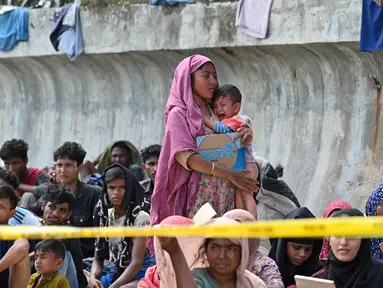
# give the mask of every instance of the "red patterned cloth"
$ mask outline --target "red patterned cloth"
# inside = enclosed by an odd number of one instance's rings
[[[247,125],[247,124],[243,118],[241,116],[237,115],[233,117],[228,119],[223,119],[221,122],[225,125],[231,128],[234,132],[238,130],[238,129],[242,127],[246,127]]]

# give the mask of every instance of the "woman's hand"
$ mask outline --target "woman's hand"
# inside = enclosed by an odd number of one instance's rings
[[[245,173],[238,171],[232,171],[232,176],[230,177],[230,181],[237,187],[247,193],[251,193],[255,192],[259,190],[258,186],[259,182],[255,179],[246,175]]]
[[[251,128],[241,127],[236,131],[236,135],[233,140],[234,143],[237,139],[238,139],[242,137],[241,143],[243,144],[241,145],[246,145],[250,143],[253,139],[253,133]]]
[[[173,255],[180,250],[180,248],[177,239],[174,237],[158,237],[159,241],[162,247],[170,256]]]

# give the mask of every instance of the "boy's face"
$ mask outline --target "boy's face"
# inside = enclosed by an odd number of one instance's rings
[[[35,253],[34,257],[35,261],[35,268],[37,272],[41,275],[45,275],[57,272],[61,267],[63,264],[63,259],[57,257],[55,254],[50,251],[43,252],[40,250],[36,250]]]
[[[240,103],[233,104],[232,100],[230,96],[231,95],[226,95],[217,99],[213,106],[214,111],[215,115],[219,118],[220,122],[221,120],[231,118],[238,114],[240,110]]]
[[[77,162],[73,160],[65,159],[58,159],[56,162],[56,173],[58,181],[61,184],[67,185],[73,183],[73,182],[78,180],[78,171]]]
[[[8,225],[8,223],[9,219],[13,217],[15,215],[16,211],[16,210],[11,208],[11,203],[9,199],[0,199],[0,225]]]
[[[110,201],[114,207],[118,206],[122,206],[124,196],[126,187],[126,180],[124,179],[115,179],[107,183],[107,189],[108,197]]]

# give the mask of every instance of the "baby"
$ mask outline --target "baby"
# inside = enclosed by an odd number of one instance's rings
[[[242,127],[247,127],[251,128],[251,120],[248,116],[238,115],[241,105],[242,96],[238,88],[233,85],[225,85],[216,89],[211,103],[213,107],[215,115],[218,117],[221,122],[212,120],[212,119],[204,116],[204,122],[207,127],[214,130],[215,133],[228,133],[233,132]],[[254,199],[253,194],[245,193],[242,190],[237,188],[235,194],[236,208],[246,210],[252,214],[257,219],[257,214],[256,203]],[[255,179],[258,177],[259,172],[257,164],[255,163],[255,159],[252,153],[252,144],[250,143],[244,147],[245,153],[246,169],[245,173]]]
[[[50,240],[45,240],[38,243],[35,248],[34,258],[35,260],[35,268],[37,272],[32,275],[28,284],[27,288],[36,288],[34,287],[43,288],[70,288],[69,283],[66,277],[58,273],[64,262],[65,254],[66,250],[64,245],[60,241],[56,239],[48,239]]]

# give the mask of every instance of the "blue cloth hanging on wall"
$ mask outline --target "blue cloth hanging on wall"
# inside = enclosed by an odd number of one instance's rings
[[[383,50],[383,6],[380,6],[372,0],[363,0],[362,13],[361,35],[360,40],[360,51],[371,52]]]
[[[8,51],[14,48],[18,42],[23,41],[28,41],[28,9],[24,8],[22,9],[16,9],[4,12],[4,14],[0,14],[0,51]]]

